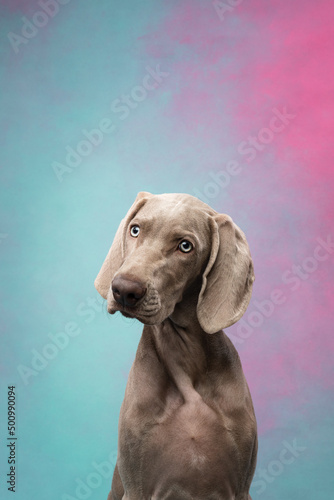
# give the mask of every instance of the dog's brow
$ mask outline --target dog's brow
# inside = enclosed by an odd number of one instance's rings
[[[187,229],[184,230],[180,229],[181,230],[177,229],[178,230],[173,230],[171,233],[172,238],[176,240],[179,240],[188,238],[197,240],[198,239],[196,235],[192,232]]]
[[[154,218],[153,217],[145,216],[135,216],[130,222],[130,224],[135,224],[133,223],[142,224],[152,224],[154,220]]]
[[[191,231],[191,228],[188,227],[186,228],[179,225],[176,226],[174,220],[166,221],[161,221],[154,217],[143,215],[138,215],[133,218],[130,222],[129,226],[136,224],[148,228],[154,224],[161,223],[168,224],[168,227],[170,227],[169,237],[171,241],[176,242],[187,238],[191,239],[194,243],[198,245],[199,241],[198,237],[195,233],[195,231]]]

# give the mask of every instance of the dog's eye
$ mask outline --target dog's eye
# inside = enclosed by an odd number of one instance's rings
[[[192,243],[187,240],[183,240],[178,246],[178,247],[181,251],[185,253],[189,253],[193,248],[193,247]]]
[[[140,232],[140,227],[137,225],[133,225],[130,230],[130,232],[131,236],[136,238],[136,236],[137,238]]]

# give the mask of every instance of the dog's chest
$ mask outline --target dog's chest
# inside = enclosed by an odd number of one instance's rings
[[[167,365],[147,341],[143,347],[140,345],[135,362],[129,375],[127,387],[120,415],[119,426],[119,445],[118,468],[126,491],[142,492],[142,496],[133,498],[171,499],[178,498],[190,499],[232,498],[223,488],[228,485],[229,491],[234,491],[240,478],[240,441],[249,440],[246,436],[239,439],[231,424],[225,392],[221,392],[223,378],[211,376],[199,369],[196,378],[192,377],[189,363],[176,363],[181,356],[174,357]],[[176,492],[170,492],[167,487],[172,484],[178,486]],[[237,394],[237,386],[234,391],[230,388],[229,393]]]
[[[128,488],[140,488],[145,477],[145,487],[162,488],[165,480],[173,478],[173,483],[182,485],[186,478],[196,476],[206,483],[210,478],[211,484],[220,484],[223,470],[227,473],[229,467],[227,458],[234,452],[234,443],[224,424],[222,416],[207,406],[197,393],[187,403],[173,386],[163,388],[162,392],[150,390],[150,399],[145,393],[125,398],[120,415],[119,466],[122,479],[129,482]],[[229,472],[233,478],[233,471]],[[130,385],[134,382],[130,379]]]

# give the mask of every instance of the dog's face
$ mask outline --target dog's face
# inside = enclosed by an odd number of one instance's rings
[[[183,295],[194,283],[201,274],[204,263],[209,259],[210,247],[207,243],[210,239],[209,216],[192,204],[190,197],[178,202],[172,197],[162,197],[156,196],[149,199],[127,223],[124,229],[124,258],[123,262],[113,277],[107,297],[108,303],[108,310],[111,314],[118,310],[126,316],[134,317],[146,324],[159,324],[173,312],[176,304],[182,301]]]
[[[247,244],[242,233],[233,223],[229,217],[218,214],[204,203],[192,196],[179,194],[152,195],[148,193],[140,193],[121,225],[95,284],[102,296],[107,298],[108,312],[112,314],[119,310],[125,316],[135,318],[146,324],[159,324],[173,313],[177,304],[182,304],[184,297],[196,293],[197,316],[204,330],[212,333],[236,321],[244,311],[253,279],[253,270]],[[225,308],[225,319],[219,319],[216,312],[220,305]],[[211,308],[214,321],[208,324]],[[220,241],[223,236],[231,241]]]

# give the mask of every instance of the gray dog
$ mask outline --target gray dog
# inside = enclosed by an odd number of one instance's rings
[[[256,464],[257,440],[256,420],[250,394],[236,349],[222,330],[239,320],[248,306],[254,279],[253,264],[244,234],[227,215],[220,214],[196,198],[183,194],[168,194],[156,195],[141,191],[121,224],[95,283],[97,290],[107,301],[109,314],[119,311],[126,317],[136,318],[145,325],[128,381],[120,414],[118,456],[108,500],[251,500],[249,490]]]

